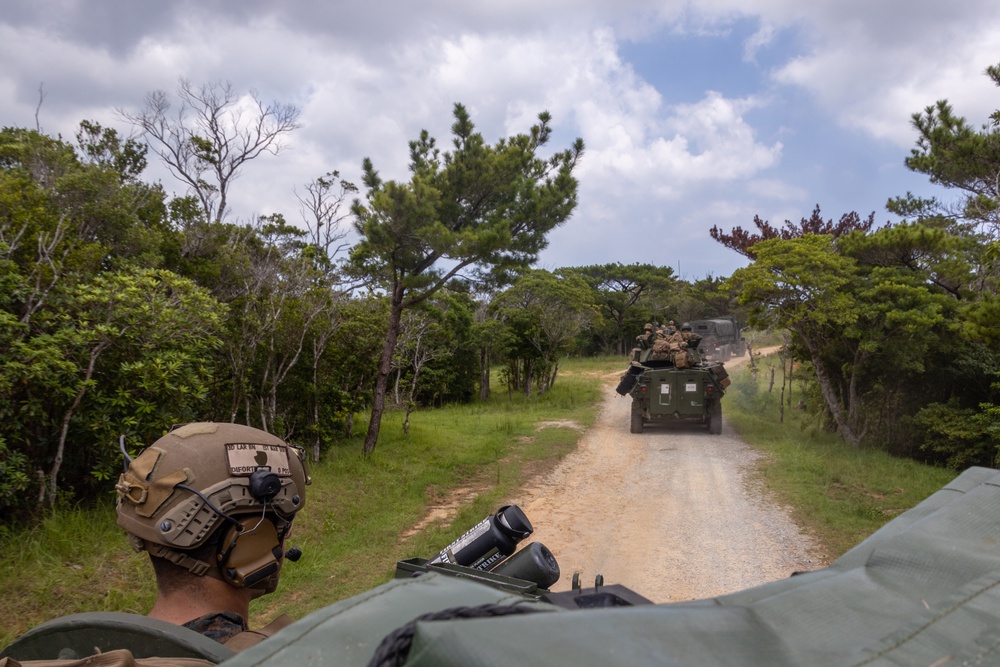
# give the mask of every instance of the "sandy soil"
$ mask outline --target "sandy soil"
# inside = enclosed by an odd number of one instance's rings
[[[710,435],[705,428],[696,426],[646,427],[644,434],[629,433],[630,399],[614,393],[620,372],[607,378],[604,404],[596,424],[585,434],[578,447],[551,472],[509,500],[521,506],[536,530],[527,541],[539,541],[551,550],[559,563],[562,575],[552,591],[569,590],[574,572],[580,572],[583,587],[593,586],[595,575],[602,574],[606,584],[622,584],[655,602],[673,602],[717,596],[789,576],[793,571],[815,569],[826,564],[812,541],[790,520],[788,511],[751,482],[749,473],[760,455],[737,437],[724,419],[722,435]],[[745,358],[732,358],[727,369],[745,362]]]

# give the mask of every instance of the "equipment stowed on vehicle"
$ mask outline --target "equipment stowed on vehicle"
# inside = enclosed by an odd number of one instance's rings
[[[622,377],[616,392],[622,396],[631,395],[632,401],[630,423],[630,433],[642,433],[647,423],[691,422],[707,425],[710,434],[720,434],[722,430],[722,409],[721,400],[730,382],[727,372],[721,362],[699,362],[685,368],[679,368],[664,361],[647,360],[643,363],[633,364]]]

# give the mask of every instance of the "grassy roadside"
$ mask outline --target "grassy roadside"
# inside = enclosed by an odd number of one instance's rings
[[[733,383],[724,400],[726,419],[749,444],[765,454],[756,469],[757,480],[782,503],[792,508],[796,522],[818,540],[829,561],[834,559],[861,541],[894,517],[920,502],[956,476],[956,472],[890,456],[878,450],[854,448],[822,429],[816,419],[794,408],[799,396],[786,403],[782,419],[780,388],[782,371],[776,357],[767,357],[758,362],[759,369],[756,383],[747,364],[732,374]],[[775,389],[769,390],[771,369],[775,368]],[[797,382],[791,391],[801,391]]]
[[[575,447],[581,431],[560,425],[571,422],[585,429],[594,422],[601,399],[601,375],[624,367],[620,358],[566,361],[553,389],[540,397],[509,396],[500,389],[489,402],[413,413],[408,436],[402,433],[402,414],[388,413],[382,425],[378,448],[367,460],[361,456],[361,436],[336,446],[310,471],[314,482],[308,489],[306,505],[288,542],[303,549],[303,559],[285,568],[279,591],[253,603],[251,625],[257,627],[281,612],[298,617],[327,604],[378,585],[391,577],[396,561],[414,556],[429,557],[491,511],[535,474],[550,468]],[[0,560],[0,647],[28,629],[58,615],[87,611],[125,611],[144,614],[151,607],[156,588],[145,555],[132,553],[115,520],[111,498],[102,508],[62,508],[33,530],[0,534],[4,558]],[[404,538],[434,507],[454,505],[454,511]]]

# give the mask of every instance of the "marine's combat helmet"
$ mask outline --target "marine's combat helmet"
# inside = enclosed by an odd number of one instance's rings
[[[646,323],[644,326],[644,331],[650,331],[654,328],[652,323]]]
[[[693,326],[689,325],[691,324],[686,322],[681,325],[680,330],[683,331],[691,331]]]
[[[243,425],[224,423],[192,423],[176,427],[132,459],[126,458],[127,467],[117,482],[117,523],[125,530],[134,549],[168,560],[194,574],[213,576],[237,587],[273,592],[284,558],[283,543],[295,514],[305,505],[305,487],[309,482],[302,450],[269,433]]]

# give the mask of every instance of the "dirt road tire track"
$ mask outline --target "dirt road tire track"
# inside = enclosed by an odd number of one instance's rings
[[[591,586],[597,573],[609,584],[622,584],[655,602],[673,602],[717,596],[789,576],[793,571],[815,569],[824,565],[814,544],[791,520],[787,508],[778,505],[749,479],[752,467],[760,455],[739,438],[724,419],[722,435],[709,435],[707,428],[695,426],[647,427],[642,435],[629,433],[630,399],[614,393],[618,374],[607,379],[603,406],[597,420],[573,452],[550,473],[523,490],[513,501],[523,508],[536,530],[530,539],[545,544],[557,558],[563,575],[553,590],[569,590],[573,572],[580,572],[584,586]]]

